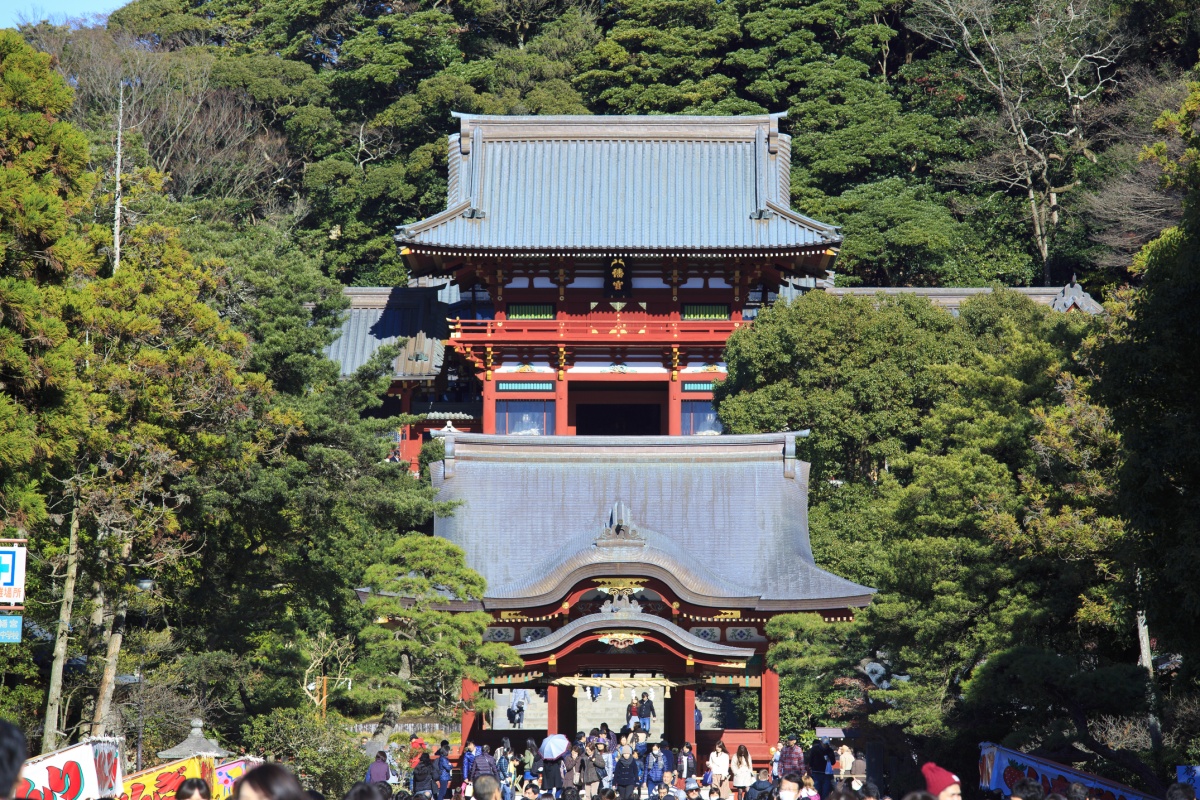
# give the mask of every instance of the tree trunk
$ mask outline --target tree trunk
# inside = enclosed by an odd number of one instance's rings
[[[120,264],[122,193],[123,122],[123,90],[124,86],[123,81],[119,86],[119,99],[117,121],[117,132],[115,162],[115,175],[113,231],[113,272],[115,276]]]
[[[1140,597],[1142,581],[1140,569],[1138,570],[1135,579],[1139,597],[1136,615],[1136,624],[1139,647],[1139,659],[1138,664],[1148,672],[1148,686],[1149,730],[1153,751],[1159,753],[1162,747],[1162,732],[1157,710],[1156,672],[1154,666],[1146,614]]]
[[[42,753],[49,752],[57,748],[63,674],[66,660],[69,634],[74,601],[79,559],[78,546],[78,522],[77,506],[73,504],[69,524],[69,537],[66,574],[64,581],[50,675],[42,743]]]
[[[96,703],[90,736],[97,737],[106,735],[106,718],[111,707],[116,681],[118,663],[125,629],[128,601],[123,595],[118,602],[113,618],[111,633],[108,638],[108,644],[105,664],[97,694]]]

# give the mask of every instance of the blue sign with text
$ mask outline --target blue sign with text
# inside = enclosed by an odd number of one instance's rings
[[[23,619],[22,615],[5,615],[0,617],[0,643],[20,643],[22,640],[22,623]]]

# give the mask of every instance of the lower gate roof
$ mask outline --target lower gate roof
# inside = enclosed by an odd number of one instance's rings
[[[487,579],[484,607],[498,609],[557,603],[577,582],[595,577],[632,576],[659,578],[687,602],[781,611],[847,608],[867,606],[874,591],[821,569],[814,562],[808,535],[807,505],[809,464],[795,458],[795,433],[742,436],[642,437],[507,436],[453,433],[445,435],[446,458],[430,466],[439,500],[459,503],[451,516],[437,517],[434,532],[464,549],[468,565]]]

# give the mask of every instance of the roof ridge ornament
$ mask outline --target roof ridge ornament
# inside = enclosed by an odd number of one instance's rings
[[[756,210],[751,214],[751,219],[768,219],[774,216],[774,212],[769,208],[768,185],[768,172],[770,168],[768,131],[762,127],[758,127],[755,132],[754,148],[753,152],[754,158]]]
[[[469,169],[470,185],[468,193],[470,204],[464,216],[469,219],[482,219],[487,215],[481,208],[481,186],[483,178],[483,126],[475,126],[471,132],[470,140]]]
[[[629,507],[622,501],[615,501],[609,516],[608,526],[601,533],[596,542],[597,546],[645,546],[645,540],[641,533],[633,526]]]

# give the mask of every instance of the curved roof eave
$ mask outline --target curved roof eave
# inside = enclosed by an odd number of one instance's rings
[[[641,613],[624,614],[591,614],[578,619],[540,639],[518,645],[514,648],[523,656],[535,654],[559,648],[578,636],[607,628],[653,631],[669,638],[686,650],[700,654],[729,659],[749,659],[755,655],[754,648],[740,648],[704,640],[661,618]]]

